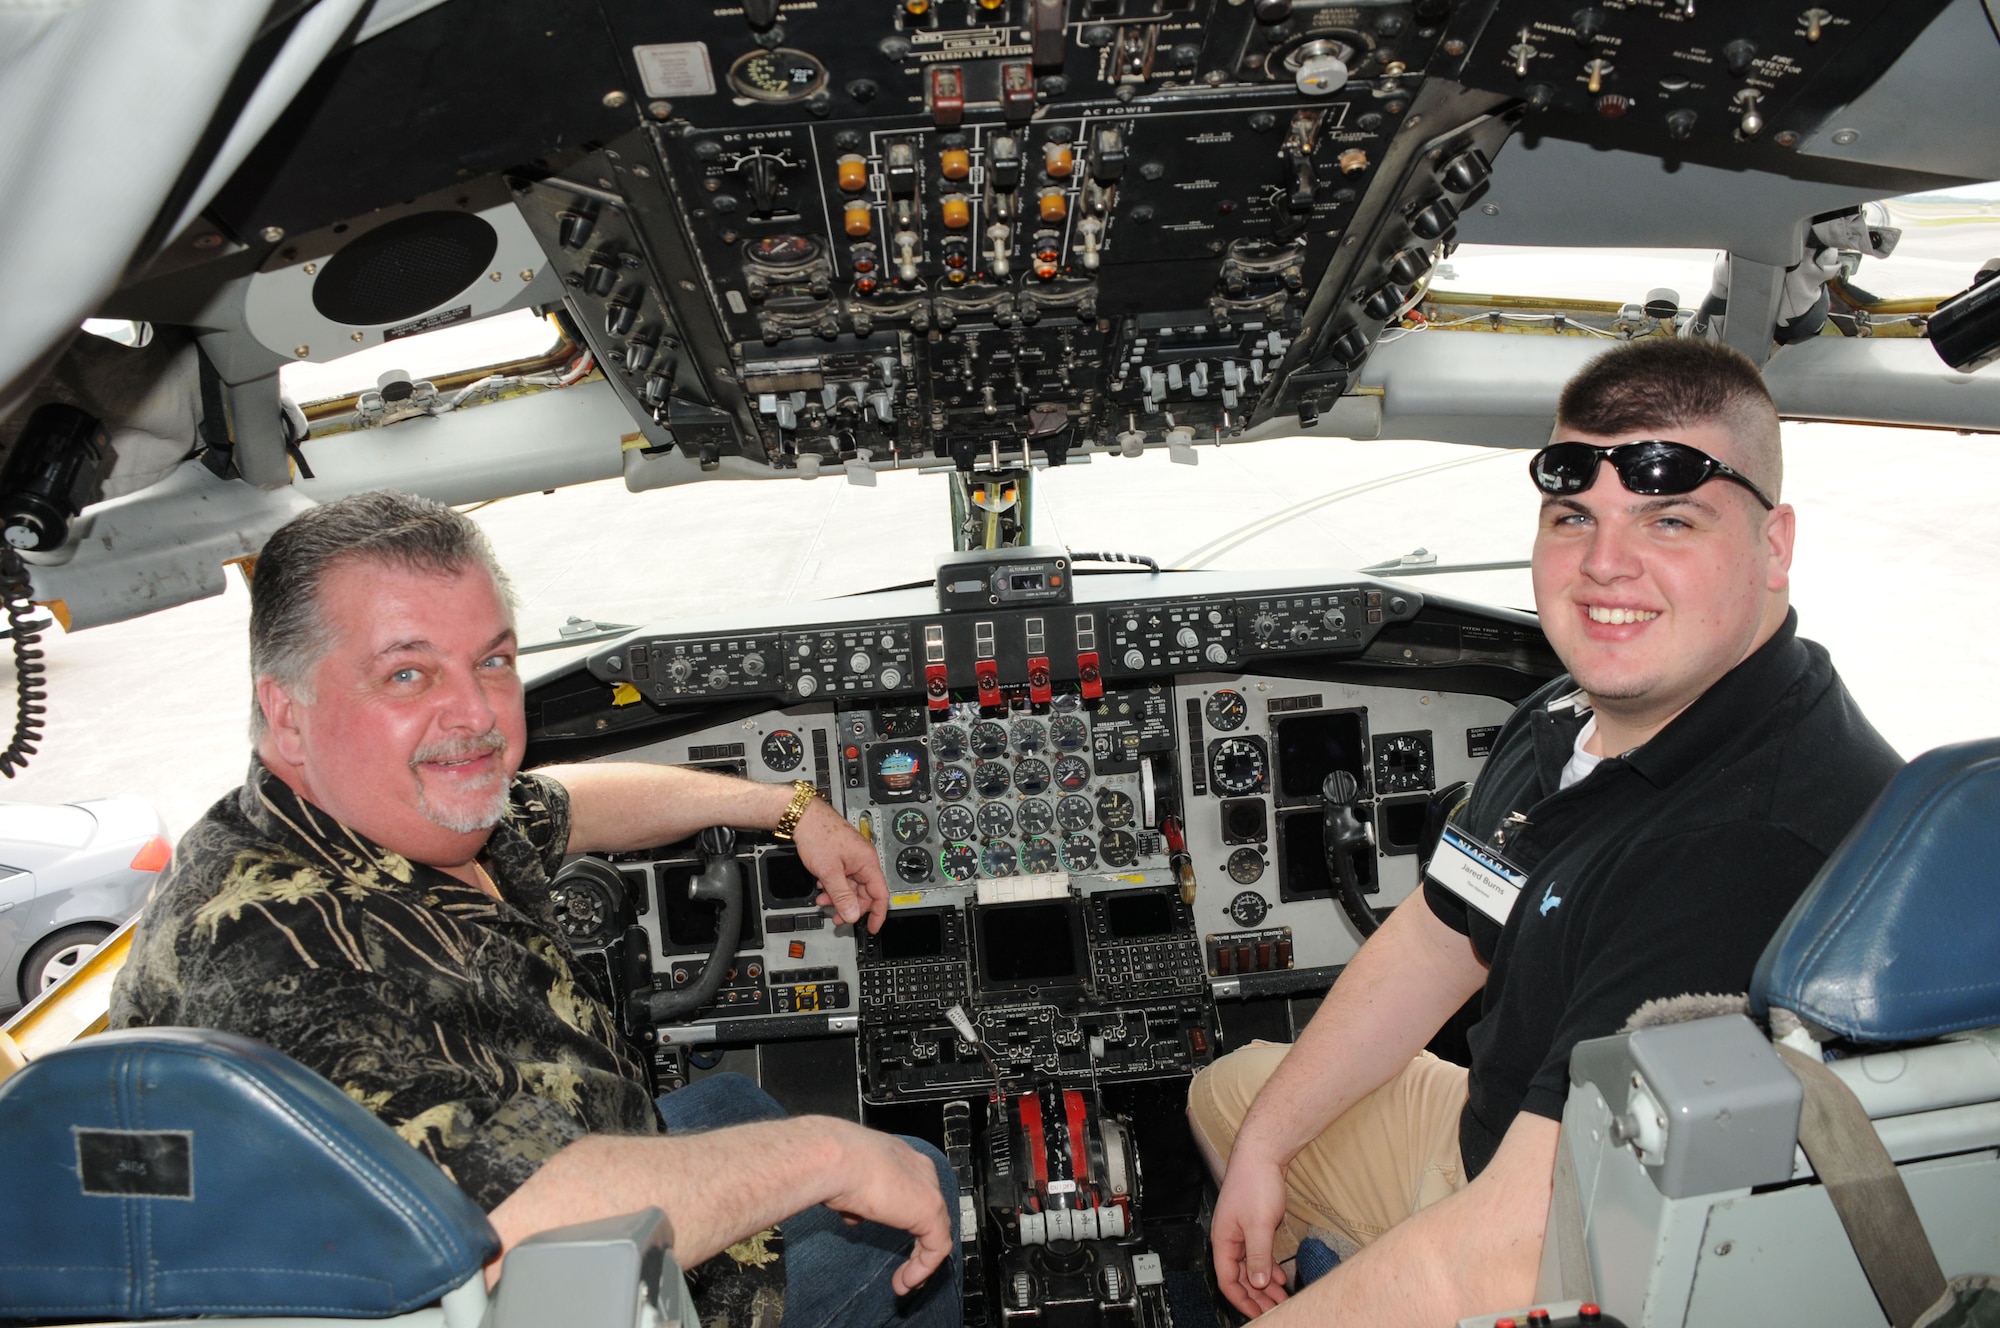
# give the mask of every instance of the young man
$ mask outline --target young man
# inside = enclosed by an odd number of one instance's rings
[[[960,1320],[954,1182],[941,1157],[839,1119],[786,1119],[745,1081],[707,1080],[662,1100],[666,1135],[643,1073],[606,1010],[579,982],[549,903],[549,877],[567,853],[647,849],[722,823],[790,834],[839,922],[881,926],[889,899],[873,850],[807,786],[774,786],[651,764],[585,764],[517,774],[527,737],[510,589],[478,527],[446,506],[391,493],[367,493],[309,511],[276,533],[260,555],[251,604],[254,756],[247,781],[188,831],[140,924],[112,1000],[111,1026],[178,1024],[229,1030],[272,1044],[330,1079],[446,1170],[489,1213],[507,1248],[539,1230],[658,1205],[668,1214],[684,1268],[730,1251],[700,1282],[708,1304],[742,1304],[746,1284],[781,1293],[787,1325],[915,1323],[952,1326]],[[761,1232],[783,1221],[790,1287],[774,1286]]]
[[[1615,1032],[1645,1000],[1694,992],[1744,992],[1761,949],[1813,874],[1901,763],[1853,704],[1821,647],[1797,638],[1787,595],[1796,516],[1779,498],[1782,470],[1778,415],[1755,367],[1737,352],[1701,340],[1658,338],[1627,343],[1589,364],[1561,393],[1554,439],[1529,465],[1543,500],[1532,562],[1537,612],[1568,673],[1529,697],[1506,724],[1477,786],[1415,892],[1362,948],[1293,1047],[1257,1043],[1217,1061],[1191,1087],[1189,1120],[1222,1185],[1211,1231],[1219,1283],[1241,1311],[1304,1321],[1431,1325],[1528,1302],[1535,1292],[1570,1051],[1578,1041]],[[1277,1265],[1315,1228],[1346,1260],[1293,1299]],[[1469,1072],[1420,1051],[1453,1012],[1483,990]]]

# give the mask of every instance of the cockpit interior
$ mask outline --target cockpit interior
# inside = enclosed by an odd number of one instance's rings
[[[949,541],[899,589],[617,629],[529,682],[529,763],[635,759],[811,785],[874,846],[894,897],[880,932],[834,924],[791,846],[751,831],[572,861],[555,882],[565,938],[667,1092],[722,1067],[749,1073],[783,1104],[932,1140],[960,1172],[968,1324],[1206,1328],[1220,1321],[1203,1228],[1206,1177],[1181,1115],[1191,1073],[1250,1039],[1291,1040],[1366,936],[1419,884],[1419,863],[1518,700],[1562,671],[1533,614],[1435,592],[1391,570],[1181,570],[1038,542],[1027,518],[1036,481],[1064,465],[1284,437],[1415,439],[1516,448],[1547,442],[1558,387],[1610,339],[1707,335],[1757,360],[1784,417],[2000,432],[2000,260],[1970,261],[1935,299],[1884,298],[1865,284],[1902,235],[1879,203],[2000,178],[2000,13],[1982,0],[783,0],[295,0],[219,5],[97,2],[0,11],[0,553],[20,701],[8,772],[32,760],[47,692],[34,659],[38,631],[83,632],[210,596],[300,509],[382,486],[465,505],[607,479],[631,489],[937,472],[949,481]],[[1708,288],[1556,302],[1453,289],[1443,274],[1459,245],[1700,248],[1719,253]],[[280,371],[526,310],[554,325],[552,352],[448,375],[398,374],[328,400],[293,400]],[[1676,1303],[1657,1281],[1604,1279],[1604,1322],[1712,1323],[1691,1272]],[[1860,1269],[1811,1304],[1840,1316]],[[132,329],[122,341],[77,332],[85,318]]]

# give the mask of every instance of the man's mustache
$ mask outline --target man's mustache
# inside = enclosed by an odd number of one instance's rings
[[[491,753],[505,752],[507,739],[496,727],[477,737],[437,743],[419,748],[411,757],[410,764],[413,769],[422,764],[468,760]]]

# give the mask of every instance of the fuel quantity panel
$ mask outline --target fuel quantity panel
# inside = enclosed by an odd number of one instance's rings
[[[1493,697],[1253,675],[1185,674],[1175,682],[1188,851],[1199,883],[1194,908],[1207,974],[1221,991],[1287,990],[1302,970],[1322,970],[1348,962],[1362,939],[1337,902],[1324,854],[1321,784],[1336,770],[1353,776],[1361,793],[1360,816],[1372,826],[1374,849],[1358,856],[1357,873],[1370,904],[1387,909],[1415,890],[1425,813],[1433,790],[1476,777],[1511,704]]]

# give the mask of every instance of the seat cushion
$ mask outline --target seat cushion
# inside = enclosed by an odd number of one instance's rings
[[[0,1086],[0,1318],[113,1318],[261,1314],[379,1317],[428,1305],[478,1272],[500,1244],[484,1213],[436,1166],[326,1080],[261,1043],[206,1030],[154,1028],[103,1034],[47,1054]]]
[[[2000,865],[2000,738],[1938,748],[1919,757],[1896,775],[1869,813],[1829,859],[1764,951],[1753,977],[1751,1006],[1760,1015],[1777,1006],[1853,1042],[1880,1043],[1920,1040],[1956,1031],[2000,1025]]]

